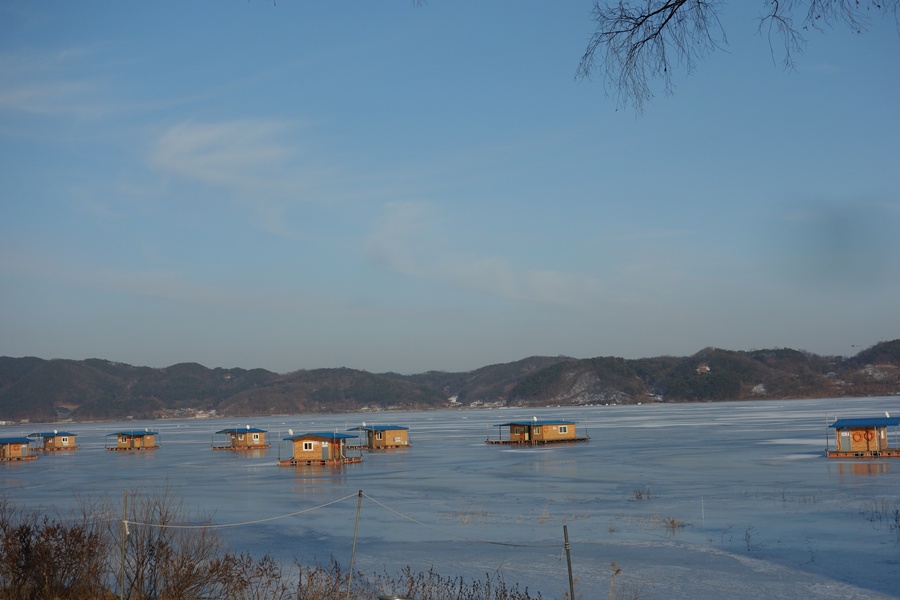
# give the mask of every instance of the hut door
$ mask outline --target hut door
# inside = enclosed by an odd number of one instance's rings
[[[327,442],[322,442],[322,459],[324,460],[328,460],[329,458],[329,443]]]
[[[839,433],[839,446],[838,450],[842,452],[851,452],[851,439],[849,430],[841,430]]]
[[[523,426],[521,427],[516,427],[518,435],[519,433],[518,440],[521,441],[529,441],[529,433],[530,427]]]

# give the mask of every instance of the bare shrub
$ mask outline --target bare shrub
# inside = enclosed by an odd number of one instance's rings
[[[214,530],[209,529],[209,517],[195,516],[193,521],[169,486],[165,486],[146,495],[133,494],[127,495],[127,527],[121,521],[110,523],[110,535],[116,548],[122,549],[118,562],[116,587],[130,600],[170,600],[222,596],[221,583],[227,572],[228,565],[221,555],[221,543]]]
[[[442,576],[433,570],[418,573],[407,567],[395,576],[384,574],[369,577],[344,571],[333,557],[327,566],[295,563],[288,567],[268,554],[257,560],[248,554],[224,551],[207,516],[190,516],[168,486],[147,494],[130,493],[124,497],[125,507],[107,499],[82,503],[81,512],[65,520],[19,510],[0,495],[0,600],[202,600],[213,598],[228,600],[357,600],[392,594],[424,600],[477,598],[485,600],[541,600],[540,596],[507,584],[499,573],[474,581]]]
[[[530,596],[527,588],[521,592],[517,585],[508,586],[499,573],[495,577],[488,573],[483,581],[474,581],[468,584],[461,578],[445,577],[435,572],[433,568],[426,572],[415,572],[408,566],[397,576],[386,574],[374,574],[368,584],[382,595],[387,594],[424,600],[436,600],[474,598],[482,600],[540,600],[542,595]]]
[[[296,598],[282,564],[268,554],[256,561],[247,553],[234,554],[228,553],[224,557],[223,564],[221,586],[224,590],[223,600],[285,600],[289,598]]]
[[[339,563],[332,557],[327,568],[323,567],[318,564],[310,566],[297,563],[299,570],[299,588],[296,597],[300,600],[340,600],[346,597],[346,590],[349,584],[350,573],[344,573]],[[358,582],[357,587],[365,588],[365,582]]]
[[[107,546],[102,525],[85,513],[70,522],[33,513],[21,513],[5,498],[0,498],[0,597],[10,600],[49,598],[104,598],[110,596],[104,587],[105,579],[104,559]]]

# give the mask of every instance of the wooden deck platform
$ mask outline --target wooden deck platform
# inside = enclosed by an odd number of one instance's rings
[[[389,445],[372,447],[366,446],[348,446],[348,449],[355,451],[368,451],[391,450],[401,450],[411,448],[412,444],[398,444],[394,445]]]
[[[35,460],[39,457],[33,454],[25,456],[18,456],[6,457],[0,458],[0,462],[24,461],[31,460]]]
[[[112,447],[108,447],[105,449],[109,451],[130,452],[136,452],[145,451],[156,450],[160,448],[160,446],[153,446],[151,447],[140,447],[128,448]]]
[[[885,458],[896,458],[900,457],[900,448],[890,448],[880,451],[842,451],[830,450],[826,451],[826,456],[829,458],[860,458],[864,459]]]
[[[299,460],[292,458],[290,459],[278,460],[278,466],[339,466],[345,464],[362,462],[362,457],[346,457],[341,459],[299,459]]]
[[[589,441],[590,437],[578,437],[580,438],[562,439],[538,440],[486,440],[486,443],[490,445],[504,445],[527,446],[532,446],[551,445],[576,443]]]
[[[268,444],[264,444],[262,445],[255,445],[235,446],[212,446],[212,450],[227,451],[243,451],[262,450],[269,449],[271,446]]]

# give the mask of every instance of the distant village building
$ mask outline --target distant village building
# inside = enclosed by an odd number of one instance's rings
[[[0,438],[0,462],[11,461],[34,460],[38,457],[30,452],[30,444],[32,440],[27,437],[8,437],[4,438]]]
[[[120,431],[106,435],[107,440],[115,436],[115,444],[106,446],[106,450],[117,451],[133,451],[154,450],[159,448],[157,442],[158,432],[146,430],[134,430]]]
[[[270,447],[266,440],[266,430],[248,426],[244,428],[228,428],[216,432],[216,435],[224,435],[228,437],[224,444],[218,444],[214,443],[212,447],[216,450],[231,450],[238,451],[258,449],[267,449]]]
[[[364,423],[360,426],[351,428],[347,431],[363,431],[366,435],[365,445],[363,447],[370,450],[406,448],[410,446],[408,435],[408,427],[393,425],[367,425]]]
[[[589,436],[578,437],[575,422],[560,420],[539,420],[535,418],[530,421],[517,421],[496,425],[499,431],[499,437],[495,440],[489,439],[485,441],[489,444],[526,445],[536,445],[575,442],[581,442],[589,440]],[[504,438],[504,428],[508,428],[508,436]]]
[[[28,437],[36,440],[40,445],[34,449],[46,452],[67,451],[73,451],[77,449],[76,440],[76,434],[71,432],[55,430],[51,432],[38,432],[29,434]]]
[[[279,466],[316,465],[334,466],[349,463],[362,462],[362,456],[348,456],[346,443],[348,439],[354,439],[359,436],[344,433],[330,432],[311,432],[282,438],[283,440],[291,442],[292,450],[291,458],[284,460],[279,459]]]
[[[895,443],[894,448],[889,445],[888,427],[896,427],[900,422],[900,417],[892,417],[886,416],[873,418],[858,418],[838,419],[827,427],[834,429],[836,446],[835,450],[827,449],[826,453],[829,458],[865,458],[900,457],[900,447]]]

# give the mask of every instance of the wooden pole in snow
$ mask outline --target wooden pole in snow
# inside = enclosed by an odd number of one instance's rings
[[[568,576],[569,580],[570,596],[570,600],[575,600],[574,589],[574,583],[570,551],[570,547],[567,530],[567,526],[565,524],[563,527],[564,532],[565,548],[567,560]]]

